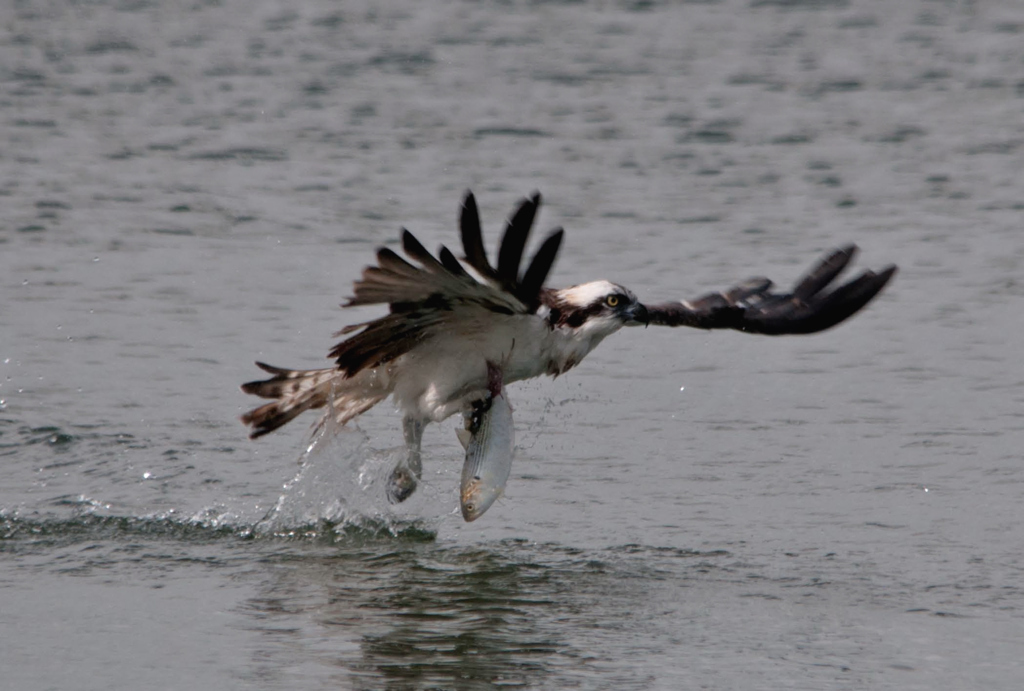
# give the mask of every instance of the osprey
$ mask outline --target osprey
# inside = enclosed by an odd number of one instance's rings
[[[469,415],[474,405],[488,396],[488,363],[502,363],[505,384],[544,375],[559,376],[580,363],[601,341],[624,326],[655,325],[735,330],[770,335],[805,334],[823,331],[847,319],[871,301],[891,279],[897,268],[892,265],[877,273],[867,270],[849,282],[827,289],[855,255],[856,247],[849,244],[826,255],[788,292],[771,292],[772,281],[754,277],[722,292],[710,293],[694,300],[643,305],[629,289],[602,279],[558,290],[544,287],[565,233],[557,228],[544,240],[523,272],[520,268],[525,246],[541,201],[538,192],[521,202],[508,221],[495,266],[487,259],[475,197],[468,191],[461,206],[460,227],[466,267],[443,245],[435,258],[408,230],[402,229],[401,243],[409,262],[387,247],[377,250],[377,265],[366,267],[344,307],[387,303],[389,315],[345,327],[334,336],[346,336],[329,354],[336,364],[326,369],[292,370],[255,363],[273,377],[241,385],[243,392],[274,400],[241,416],[253,439],[277,429],[308,409],[328,407],[317,426],[332,417],[342,425],[392,395],[403,414],[403,432],[409,455],[391,474],[387,493],[392,502],[404,501],[414,490],[421,473],[420,447],[424,427],[459,412]]]

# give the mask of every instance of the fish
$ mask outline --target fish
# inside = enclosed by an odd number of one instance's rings
[[[512,411],[503,384],[502,368],[488,360],[488,389],[489,397],[475,403],[466,420],[466,429],[459,437],[467,449],[461,478],[460,507],[465,522],[471,522],[483,515],[503,492],[510,473],[515,444]]]

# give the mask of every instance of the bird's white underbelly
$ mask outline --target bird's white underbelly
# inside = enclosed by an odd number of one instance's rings
[[[404,355],[393,363],[396,384],[393,393],[395,402],[404,414],[435,421],[440,421],[467,408],[471,403],[487,396],[487,362],[494,362],[502,367],[505,383],[536,377],[548,372],[554,333],[543,320],[531,315],[502,320],[502,325],[488,324],[489,328],[477,329],[470,325],[455,326],[452,333],[439,335]]]

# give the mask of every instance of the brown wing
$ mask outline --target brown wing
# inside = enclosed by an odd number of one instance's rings
[[[650,324],[711,329],[725,328],[768,335],[807,334],[826,330],[849,318],[872,300],[886,286],[898,269],[894,264],[877,273],[868,269],[850,281],[828,289],[856,254],[857,248],[851,244],[833,251],[824,257],[787,293],[772,293],[772,282],[766,278],[752,278],[724,292],[707,294],[693,301],[647,305]]]
[[[349,377],[368,367],[375,367],[401,356],[459,318],[460,312],[480,307],[499,316],[533,314],[539,306],[542,286],[556,258],[563,234],[559,229],[545,240],[520,279],[519,265],[540,201],[539,193],[523,201],[510,218],[499,250],[498,269],[492,268],[486,257],[475,199],[468,191],[462,206],[460,225],[467,263],[479,273],[483,282],[472,277],[449,250],[442,246],[437,259],[407,230],[402,231],[402,247],[410,262],[386,247],[377,251],[377,265],[365,268],[361,278],[354,285],[354,294],[343,307],[373,304],[389,304],[390,315],[342,329],[336,335],[354,334],[336,345],[329,355]]]

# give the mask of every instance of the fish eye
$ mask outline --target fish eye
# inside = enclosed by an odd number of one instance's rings
[[[606,304],[610,307],[616,307],[620,301],[620,297],[617,295],[609,295],[606,299]]]

